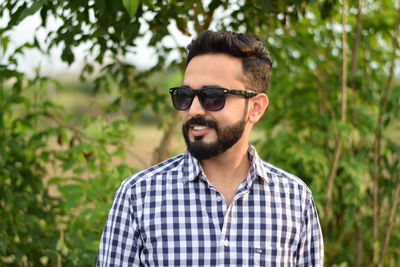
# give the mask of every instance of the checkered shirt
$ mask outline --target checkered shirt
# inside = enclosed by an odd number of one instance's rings
[[[102,235],[96,266],[323,266],[323,240],[317,213],[310,190],[300,179],[260,159],[253,147],[249,145],[249,155],[251,166],[248,176],[239,186],[231,204],[227,207],[224,197],[206,178],[198,161],[187,152],[165,161],[130,177],[123,182],[117,192]]]

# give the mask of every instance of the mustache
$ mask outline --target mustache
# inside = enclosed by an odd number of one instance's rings
[[[218,129],[217,123],[216,122],[212,120],[208,120],[203,117],[195,117],[188,120],[184,123],[183,127],[186,131],[192,125],[196,125],[207,126],[211,128]]]

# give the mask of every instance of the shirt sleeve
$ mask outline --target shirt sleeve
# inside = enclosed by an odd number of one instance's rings
[[[134,206],[132,203],[134,199],[130,189],[122,185],[121,185],[115,196],[113,204],[108,216],[102,235],[97,260],[96,267],[115,266],[140,266],[139,250],[142,245],[134,210]]]
[[[306,203],[306,209],[304,215],[300,244],[299,243],[297,266],[301,267],[310,266],[323,266],[324,260],[324,249],[323,238],[318,216],[316,208],[313,199],[310,193]]]

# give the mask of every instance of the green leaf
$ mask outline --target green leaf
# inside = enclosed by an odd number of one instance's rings
[[[46,4],[47,4],[49,0],[37,0],[39,1],[34,1],[32,5],[29,7],[22,10],[22,11],[16,19],[17,20],[14,20],[12,24],[10,20],[10,22],[7,28],[11,28],[13,26],[18,24],[25,19],[25,18],[34,14]]]
[[[5,53],[8,47],[9,39],[9,37],[8,36],[4,36],[2,39],[1,44],[3,49],[3,53]]]
[[[133,18],[135,15],[137,11],[139,4],[139,0],[123,0],[123,4],[127,11],[128,11],[130,18]]]
[[[97,6],[100,13],[101,14],[103,14],[106,8],[105,0],[96,0],[95,3],[96,7]]]
[[[268,13],[272,11],[273,5],[272,1],[270,0],[264,0],[266,1],[262,1],[261,4],[262,11]]]
[[[151,9],[155,9],[155,6],[152,0],[145,0],[145,4]]]
[[[51,178],[48,182],[48,185],[55,185],[60,184],[64,182],[65,182],[66,179],[61,177],[53,177],[55,178]]]

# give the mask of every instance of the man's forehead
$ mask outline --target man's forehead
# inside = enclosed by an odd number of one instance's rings
[[[187,85],[191,87],[198,87],[215,85],[222,86],[227,83],[243,83],[244,79],[242,68],[242,63],[241,59],[230,56],[226,54],[217,53],[219,54],[206,54],[197,56],[192,59],[187,66],[185,71],[183,84]]]

